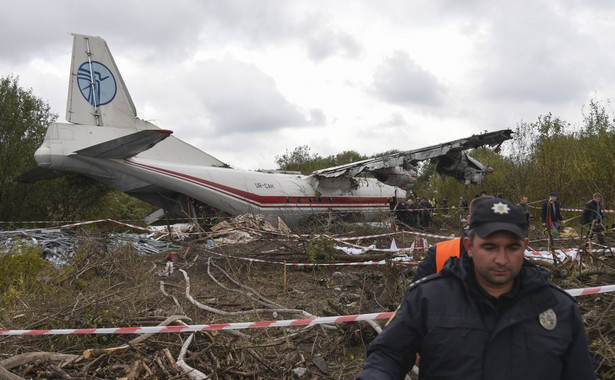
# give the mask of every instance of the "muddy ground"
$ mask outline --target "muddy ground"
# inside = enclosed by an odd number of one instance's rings
[[[316,232],[339,236],[363,236],[392,232],[388,220],[382,228],[358,223],[314,224],[292,232],[306,234],[296,238],[245,230],[252,240],[242,243],[209,248],[205,236],[175,243],[182,245],[172,274],[163,276],[168,253],[140,257],[130,247],[109,251],[95,237],[79,249],[73,263],[59,269],[49,269],[29,291],[12,297],[0,309],[0,329],[49,329],[201,324],[279,320],[394,311],[415,271],[415,265],[321,266],[307,267],[285,266],[277,263],[346,262],[391,258],[391,253],[369,252],[359,256],[351,256],[333,248],[337,243],[325,238],[314,237]],[[344,324],[197,332],[147,335],[121,335],[0,336],[0,378],[67,379],[173,379],[198,378],[225,379],[353,379],[360,370],[367,346],[376,335],[374,327],[365,321]],[[576,298],[585,320],[591,348],[595,354],[600,378],[615,378],[615,296],[611,293]],[[584,253],[582,266],[569,262],[544,265],[553,271],[552,280],[566,289],[615,284],[615,258]],[[354,241],[363,247],[375,243],[380,248],[389,248],[393,237],[398,247],[410,247],[416,240],[412,234],[400,234]],[[450,219],[436,220],[434,226],[423,232],[448,236],[461,230],[461,224]],[[530,231],[536,249],[541,249],[542,231],[535,227]],[[571,238],[557,243],[572,248],[583,246],[583,238]],[[268,262],[243,260],[239,257],[258,259]],[[428,238],[431,244],[439,240]]]

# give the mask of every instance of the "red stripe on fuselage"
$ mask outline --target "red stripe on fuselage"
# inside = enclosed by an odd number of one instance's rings
[[[256,194],[189,175],[132,161],[124,160],[124,162],[132,166],[151,171],[198,185],[218,193],[261,208],[305,208],[316,209],[321,208],[324,210],[332,208],[350,209],[354,208],[373,209],[388,209],[388,199],[384,197],[331,197],[323,196],[319,202],[316,196],[311,197],[298,195],[290,196],[268,196]],[[311,198],[312,202],[308,202]]]

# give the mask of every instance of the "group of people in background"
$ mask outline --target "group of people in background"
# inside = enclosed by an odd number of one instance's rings
[[[394,198],[390,201],[391,210],[395,212],[400,223],[412,228],[425,228],[430,226],[433,212],[438,206],[436,199],[430,199],[419,197],[414,199]],[[602,222],[603,218],[602,198],[601,193],[593,193],[592,199],[585,203],[581,217],[581,225],[588,227],[588,237],[596,236],[599,244],[605,245],[604,235],[606,231]],[[563,221],[557,192],[551,192],[546,200],[542,203],[541,216],[542,225],[552,239],[557,237],[560,225]],[[522,209],[528,228],[533,216],[527,196],[522,196],[518,205]],[[463,213],[468,213],[468,201],[461,196],[457,208]],[[448,201],[443,198],[440,209],[445,213],[449,211]],[[488,197],[487,191],[483,191],[473,199]],[[503,199],[502,193],[498,193],[494,198]]]
[[[604,236],[605,232],[605,228],[603,224],[603,219],[602,196],[597,192],[593,194],[592,199],[585,203],[583,209],[581,216],[581,226],[588,226],[588,238],[596,236],[599,244],[604,245],[605,241]],[[560,225],[563,221],[558,200],[558,194],[555,192],[551,192],[548,199],[542,205],[542,224],[549,232],[552,238],[557,237]]]
[[[399,221],[408,226],[414,228],[424,227],[429,227],[431,223],[432,210],[435,206],[427,198],[416,197],[414,200],[410,198],[406,199],[402,198],[393,198],[390,202],[391,211],[394,211]]]

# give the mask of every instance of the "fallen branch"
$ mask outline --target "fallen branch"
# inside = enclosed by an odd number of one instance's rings
[[[186,375],[192,379],[197,380],[205,380],[209,379],[207,376],[198,370],[191,367],[184,361],[188,346],[190,345],[194,336],[193,332],[186,341],[182,347],[178,356],[176,363],[182,370],[184,370]]]
[[[0,366],[0,380],[25,380],[24,378],[14,374],[2,366]]]
[[[265,312],[272,313],[287,313],[300,314],[307,317],[311,318],[315,316],[304,311],[305,310],[293,309],[282,308],[276,309],[256,309],[241,311],[237,311],[231,312],[211,307],[207,305],[201,303],[192,297],[190,293],[190,279],[186,272],[182,269],[178,270],[183,274],[186,284],[186,289],[185,293],[188,300],[194,305],[200,309],[216,314],[229,316],[234,315],[241,315],[255,313],[261,313]]]
[[[40,360],[43,361],[68,361],[66,362],[76,361],[82,357],[79,355],[65,354],[61,353],[45,352],[33,352],[31,353],[26,353],[14,356],[10,358],[0,361],[0,366],[6,369],[10,369],[18,366]]]

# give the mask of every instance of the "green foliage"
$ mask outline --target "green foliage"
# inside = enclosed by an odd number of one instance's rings
[[[308,174],[315,169],[312,169],[319,166],[322,159],[318,154],[312,154],[308,145],[304,145],[295,148],[292,152],[287,151],[281,156],[276,155],[275,159],[278,169],[290,171],[299,171],[304,174]]]
[[[332,262],[334,257],[335,252],[334,244],[332,240],[324,236],[318,236],[320,237],[315,237],[310,240],[308,246],[305,251],[306,259],[309,262]]]
[[[33,154],[43,140],[47,125],[55,121],[58,115],[51,114],[49,106],[40,99],[34,96],[31,90],[24,90],[18,86],[18,78],[10,77],[0,78],[0,220],[11,220],[16,216],[25,214],[23,206],[30,202],[28,187],[24,184],[17,183],[13,180],[36,165],[33,158]]]
[[[36,288],[42,287],[40,276],[44,270],[51,267],[50,263],[42,257],[42,252],[38,249],[28,248],[21,244],[16,244],[5,253],[0,253],[0,304],[5,305],[17,298],[32,291]]]
[[[324,158],[316,153],[311,153],[310,149],[306,144],[295,148],[292,152],[287,151],[281,156],[276,156],[275,160],[280,170],[295,171],[299,171],[303,174],[309,174],[316,170],[324,168],[338,166],[366,159],[367,157],[362,155],[355,151],[344,151],[335,155],[331,155]]]
[[[46,195],[45,210],[47,217],[56,220],[84,220],[97,219],[101,217],[115,219],[140,219],[154,211],[155,207],[119,191],[112,189],[105,185],[80,175],[69,175],[62,178],[47,182],[47,186],[51,187],[55,190]]]

